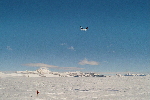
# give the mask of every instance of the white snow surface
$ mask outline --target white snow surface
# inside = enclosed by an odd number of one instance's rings
[[[0,100],[150,100],[150,76],[136,76],[116,77],[115,76],[109,77],[27,77],[19,76],[15,77],[13,76],[11,77],[1,77],[0,80]],[[37,92],[36,94],[37,89],[40,92],[37,96]]]

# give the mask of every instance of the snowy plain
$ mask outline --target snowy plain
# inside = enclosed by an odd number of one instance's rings
[[[107,77],[28,77],[18,76],[4,77],[4,74],[3,77],[0,77],[0,100],[150,100],[150,76],[127,76],[119,77],[115,76]],[[40,93],[38,95],[36,94],[37,89]]]

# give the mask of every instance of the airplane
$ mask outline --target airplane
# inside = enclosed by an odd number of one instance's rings
[[[83,31],[87,31],[88,29],[88,28],[87,26],[84,30],[84,28],[80,26],[80,30]]]

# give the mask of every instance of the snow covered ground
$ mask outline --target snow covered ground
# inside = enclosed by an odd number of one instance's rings
[[[10,77],[1,77],[0,80],[0,100],[150,100],[150,76],[130,76],[118,77],[114,76],[110,77],[29,77],[17,76],[14,76]],[[38,95],[36,94],[37,89],[40,93]]]

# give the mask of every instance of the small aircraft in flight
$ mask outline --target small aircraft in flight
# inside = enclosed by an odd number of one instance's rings
[[[84,30],[84,28],[80,26],[80,30],[83,31],[87,31],[88,29],[88,28],[87,26]]]

